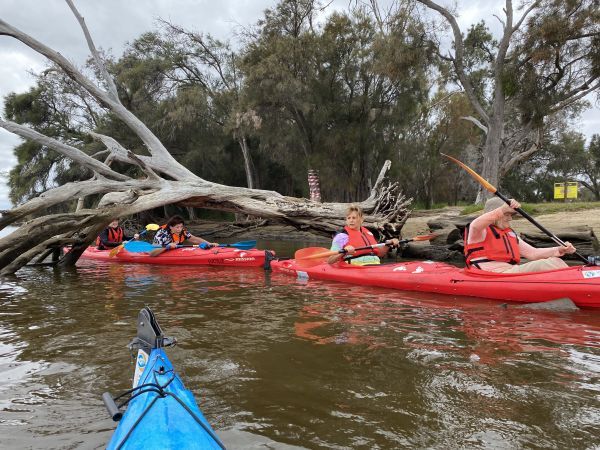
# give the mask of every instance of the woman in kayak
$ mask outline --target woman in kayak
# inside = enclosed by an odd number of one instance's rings
[[[199,237],[193,235],[184,228],[184,221],[180,216],[176,215],[169,219],[166,225],[161,226],[161,228],[154,237],[153,244],[160,245],[165,248],[173,249],[187,240],[193,244],[204,244],[206,248],[217,246],[220,244],[216,243],[211,243]]]
[[[114,219],[99,235],[96,240],[96,245],[99,250],[105,250],[109,248],[113,248],[119,246],[125,241],[139,238],[139,234],[135,233],[133,237],[126,236],[122,227],[119,226],[119,219]]]
[[[380,264],[380,257],[383,257],[388,252],[390,247],[399,245],[399,239],[393,239],[385,243],[388,245],[374,249],[358,250],[354,249],[377,244],[376,240],[371,232],[362,226],[364,219],[362,210],[359,206],[352,205],[346,211],[346,226],[334,238],[331,246],[331,250],[336,251],[345,250],[345,253],[341,253],[331,256],[328,260],[328,264],[333,264],[341,260],[344,256],[348,255],[355,256],[349,263],[357,265]]]
[[[568,265],[559,258],[567,254],[571,254],[576,251],[575,247],[567,241],[565,246],[546,248],[535,248],[523,241],[510,226],[516,208],[520,208],[520,203],[511,198],[510,206],[498,197],[493,197],[486,202],[483,214],[471,222],[465,231],[465,254],[467,266],[473,266],[480,269],[493,272],[512,273],[537,272],[564,268]],[[528,263],[520,264],[521,257],[528,259]]]

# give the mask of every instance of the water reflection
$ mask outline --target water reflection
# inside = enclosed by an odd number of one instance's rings
[[[71,271],[24,269],[13,283],[0,285],[0,371],[0,427],[3,448],[103,448],[114,428],[99,399],[104,391],[117,392],[128,388],[133,367],[126,346],[135,331],[134,320],[141,306],[151,305],[166,333],[177,337],[180,344],[171,351],[171,358],[186,384],[192,389],[208,419],[229,448],[390,448],[419,447],[518,448],[522,447],[585,448],[600,444],[596,428],[600,414],[599,389],[600,359],[600,315],[594,312],[556,313],[499,308],[499,302],[436,296],[316,281],[301,282],[280,274],[269,275],[256,268],[241,269],[86,263]]]
[[[566,343],[600,348],[600,334],[598,328],[598,313],[591,311],[564,312],[534,311],[517,307],[506,309],[498,302],[482,299],[451,297],[427,293],[403,292],[317,281],[293,280],[298,288],[310,291],[310,296],[322,300],[305,305],[301,311],[301,319],[296,325],[296,333],[300,336],[321,343],[361,343],[371,345],[384,345],[388,332],[403,333],[407,344],[425,348],[432,343],[438,351],[447,348],[468,347],[488,356],[490,352],[501,347],[503,352],[560,350]],[[276,281],[285,284],[287,276],[283,274],[274,274]],[[373,339],[379,334],[383,334],[381,342],[377,343]],[[342,328],[341,335],[334,330]]]

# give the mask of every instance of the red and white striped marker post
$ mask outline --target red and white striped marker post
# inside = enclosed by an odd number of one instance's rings
[[[308,169],[308,178],[310,201],[321,202],[320,183],[319,175],[318,171],[313,169]]]

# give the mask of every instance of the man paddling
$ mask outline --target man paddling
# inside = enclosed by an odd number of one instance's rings
[[[356,248],[378,244],[371,232],[362,226],[364,219],[362,209],[356,205],[352,205],[346,209],[346,226],[334,237],[331,247],[331,251],[339,251],[343,249],[345,253],[339,253],[330,257],[327,262],[333,264],[341,260],[347,254],[356,257],[350,260],[351,264],[359,265],[376,264],[380,264],[380,257],[385,256],[391,246],[399,246],[399,240],[394,238],[387,242],[388,245],[374,249],[359,250],[355,251]]]
[[[184,219],[177,215],[170,218],[167,223],[161,227],[154,237],[153,243],[161,246],[166,249],[173,249],[187,240],[193,244],[203,245],[207,248],[220,245],[217,243],[211,243],[199,237],[193,235],[184,228]]]
[[[467,266],[473,266],[482,270],[503,273],[514,273],[537,272],[560,269],[568,267],[566,263],[559,258],[567,254],[572,254],[576,252],[575,248],[570,242],[565,242],[565,246],[560,246],[548,248],[535,248],[523,241],[510,226],[516,208],[520,208],[520,203],[513,199],[510,200],[510,206],[498,197],[492,197],[486,202],[483,214],[472,222],[465,230],[464,248]],[[528,263],[520,264],[521,257],[528,259]]]

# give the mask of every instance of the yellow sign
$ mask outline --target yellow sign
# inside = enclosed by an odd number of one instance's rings
[[[578,182],[568,182],[564,183],[554,183],[554,199],[565,199],[565,184],[566,186],[566,199],[577,199],[578,195]]]

